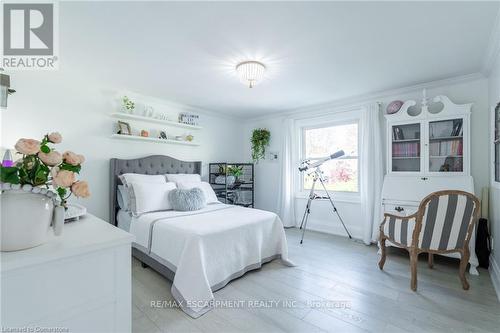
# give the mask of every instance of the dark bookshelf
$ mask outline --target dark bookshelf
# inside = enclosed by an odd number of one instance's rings
[[[254,208],[254,163],[241,163],[219,162],[217,163],[209,163],[209,182],[220,201],[227,204],[237,205],[241,206]],[[233,168],[241,168],[241,175],[236,178],[230,171]]]

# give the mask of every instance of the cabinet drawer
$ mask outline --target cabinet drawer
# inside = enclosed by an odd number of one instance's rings
[[[49,317],[59,318],[70,309],[84,306],[84,304],[114,302],[114,280],[115,276],[114,267],[114,251],[99,251],[88,254],[69,258],[11,271],[1,276],[2,289],[2,317],[4,326],[20,326],[39,321]]]
[[[396,215],[407,216],[413,214],[418,211],[418,206],[404,205],[403,205],[396,203],[385,203],[383,209],[384,207],[384,213],[387,213]]]

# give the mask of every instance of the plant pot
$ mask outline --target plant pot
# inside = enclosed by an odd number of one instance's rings
[[[64,207],[56,207],[57,211],[54,215],[54,204],[52,199],[45,195],[28,192],[20,190],[9,190],[0,194],[1,214],[0,226],[1,232],[1,251],[15,251],[34,247],[42,244],[47,241],[48,236],[51,223],[55,214],[57,218],[54,223],[58,230],[61,230],[61,226],[64,222]]]

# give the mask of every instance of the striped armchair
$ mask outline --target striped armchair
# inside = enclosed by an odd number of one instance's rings
[[[411,279],[411,289],[416,292],[417,284],[417,267],[418,255],[424,252],[429,254],[429,267],[433,268],[433,254],[459,252],[461,256],[459,275],[464,290],[469,289],[469,285],[465,277],[465,272],[470,255],[469,248],[469,242],[476,223],[479,217],[480,205],[479,200],[473,195],[467,192],[447,190],[435,192],[424,198],[420,204],[418,211],[414,214],[409,216],[398,216],[386,213],[380,227],[380,234],[379,239],[381,251],[381,256],[378,267],[382,270],[386,259],[386,249],[385,244],[386,240],[409,251],[410,255]]]

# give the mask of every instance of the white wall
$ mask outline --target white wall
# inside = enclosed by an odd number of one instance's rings
[[[471,122],[471,147],[472,151],[471,162],[472,175],[475,183],[475,190],[477,194],[481,194],[481,189],[489,184],[489,169],[488,165],[489,155],[488,145],[489,139],[488,134],[485,129],[489,119],[488,96],[488,80],[484,78],[477,78],[471,81],[462,81],[434,87],[428,89],[428,96],[433,97],[440,94],[447,95],[454,103],[473,103]],[[256,207],[276,212],[278,207],[277,198],[277,192],[279,188],[279,162],[261,161],[256,168]],[[271,132],[271,143],[269,149],[273,151],[280,151],[283,134],[282,117],[271,117],[261,118],[246,122],[245,127],[246,136],[245,151],[250,151],[249,139],[254,128],[263,127],[268,128]],[[327,202],[315,202],[309,225],[311,229],[344,235],[343,229],[332,213]],[[361,207],[359,203],[337,201],[337,207],[348,227],[356,238],[362,238],[362,228]],[[366,100],[353,101],[348,104],[354,104],[378,101],[383,102],[385,107],[391,101],[398,99],[404,100],[411,99],[421,100],[423,92],[419,89],[400,94],[382,93],[378,96],[385,96],[371,100]],[[296,202],[296,218],[300,220],[307,200],[298,198]],[[385,129],[385,122],[381,116],[382,128]],[[331,107],[323,112],[331,112]],[[315,110],[314,115],[318,114]]]
[[[492,230],[493,242],[493,254],[492,258],[496,264],[496,268],[500,269],[500,183],[495,183],[492,176],[491,179],[490,204],[489,206],[490,212],[490,226]],[[489,79],[489,103],[490,107],[494,107],[500,100],[500,53],[498,53],[492,72]],[[497,285],[497,292],[500,299],[500,271],[496,271]]]
[[[109,114],[115,111],[113,101],[116,89],[124,89],[116,86],[104,76],[81,72],[74,72],[65,67],[56,72],[19,72],[11,74],[12,86],[17,90],[16,94],[10,97],[8,109],[0,111],[1,117],[1,148],[11,148],[20,137],[39,139],[47,132],[58,131],[63,135],[63,143],[55,146],[59,151],[70,150],[85,155],[87,159],[82,168],[81,177],[89,182],[92,194],[90,198],[77,201],[83,205],[92,213],[108,221],[109,197],[109,159],[114,157],[121,158],[135,158],[155,154],[168,155],[181,160],[202,160],[204,172],[208,170],[207,163],[228,160],[240,160],[241,127],[236,120],[201,113],[201,124],[205,129],[192,132],[201,144],[199,147],[116,140],[110,138],[116,119],[112,119]],[[143,124],[145,129],[149,129],[148,124]]]

